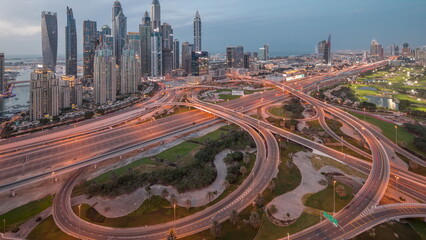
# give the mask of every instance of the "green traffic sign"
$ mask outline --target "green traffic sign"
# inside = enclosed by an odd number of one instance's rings
[[[338,226],[338,220],[329,214],[325,212],[323,212],[324,217],[326,218],[332,223],[336,226]]]

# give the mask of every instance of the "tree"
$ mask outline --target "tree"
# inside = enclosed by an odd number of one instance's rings
[[[172,206],[176,204],[177,204],[177,199],[175,195],[173,194],[171,194],[170,198],[170,202]]]
[[[268,186],[268,188],[272,193],[274,191],[276,186],[275,181],[276,180],[272,179]]]
[[[190,207],[191,209],[192,203],[190,199],[187,199],[185,203],[186,205],[187,211],[189,211]]]
[[[243,160],[245,164],[249,164],[251,160],[250,155],[249,154],[245,154],[243,158]]]
[[[170,230],[167,236],[167,240],[176,240],[177,238],[176,234],[173,229],[170,229]]]
[[[214,238],[219,238],[222,234],[222,228],[221,224],[217,221],[215,219],[215,222],[214,220],[210,229],[211,233],[212,234]]]
[[[148,187],[145,187],[145,190],[147,194],[148,198],[151,198],[152,194],[152,188],[150,186],[146,186]]]
[[[340,198],[341,199],[347,195],[346,191],[343,185],[337,185],[336,188],[336,190],[335,190],[338,195]]]
[[[241,166],[240,171],[240,172],[243,176],[244,177],[247,172],[247,170],[245,166]]]
[[[59,116],[53,116],[52,119],[52,121],[57,122],[61,121],[60,120]]]
[[[207,198],[209,202],[213,200],[212,199],[214,198],[214,192],[213,191],[209,191],[206,195],[206,199]]]
[[[238,222],[240,218],[239,214],[237,210],[233,210],[230,215],[230,218],[229,219],[231,223],[232,223],[235,227]]]
[[[260,194],[258,194],[255,200],[255,203],[258,208],[262,208],[263,207],[265,202],[263,196]]]
[[[223,185],[225,188],[226,190],[230,185],[230,184],[226,179],[223,184]]]
[[[269,213],[274,214],[278,212],[278,210],[276,206],[277,205],[272,204],[270,205],[269,205],[268,209]]]
[[[86,119],[90,119],[94,116],[94,112],[92,111],[86,111],[84,114],[84,115]]]
[[[161,196],[165,199],[168,197],[169,193],[167,189],[163,189],[162,194],[161,192]]]
[[[250,215],[249,220],[250,225],[254,228],[259,228],[261,224],[261,220],[259,215],[256,211],[252,211]]]

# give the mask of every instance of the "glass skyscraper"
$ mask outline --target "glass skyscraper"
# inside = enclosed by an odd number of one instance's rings
[[[43,62],[43,67],[51,70],[55,71],[57,59],[58,35],[57,14],[52,12],[47,12],[42,12],[41,25],[42,46]]]
[[[76,23],[73,15],[73,11],[71,8],[67,7],[67,25],[65,29],[66,33],[66,75],[70,75],[77,76],[77,42]]]

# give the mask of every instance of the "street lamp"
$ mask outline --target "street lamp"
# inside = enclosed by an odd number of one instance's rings
[[[364,112],[364,121],[365,123],[365,119],[366,111],[365,113],[366,109],[367,108],[363,108]]]
[[[287,240],[290,240],[290,235],[291,234],[287,233]]]
[[[335,189],[336,181],[333,181],[333,216],[335,213]]]
[[[398,127],[399,126],[395,125],[395,142],[398,146],[397,135],[397,134],[398,130],[397,132]]]
[[[397,176],[395,175],[396,182],[395,186],[396,184],[396,191],[395,195],[397,195],[398,189],[398,184],[399,176]]]
[[[4,230],[3,232],[5,235],[5,225],[6,219],[3,219]]]
[[[81,205],[80,203],[78,207],[79,209],[79,219],[80,217],[79,222],[79,239],[81,239]]]
[[[175,228],[176,214],[176,204],[174,204],[174,228]]]

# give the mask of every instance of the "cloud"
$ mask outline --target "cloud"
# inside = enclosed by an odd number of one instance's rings
[[[35,36],[41,32],[41,28],[39,24],[36,25],[17,22],[13,21],[3,20],[0,19],[0,38],[4,38],[23,37]]]

